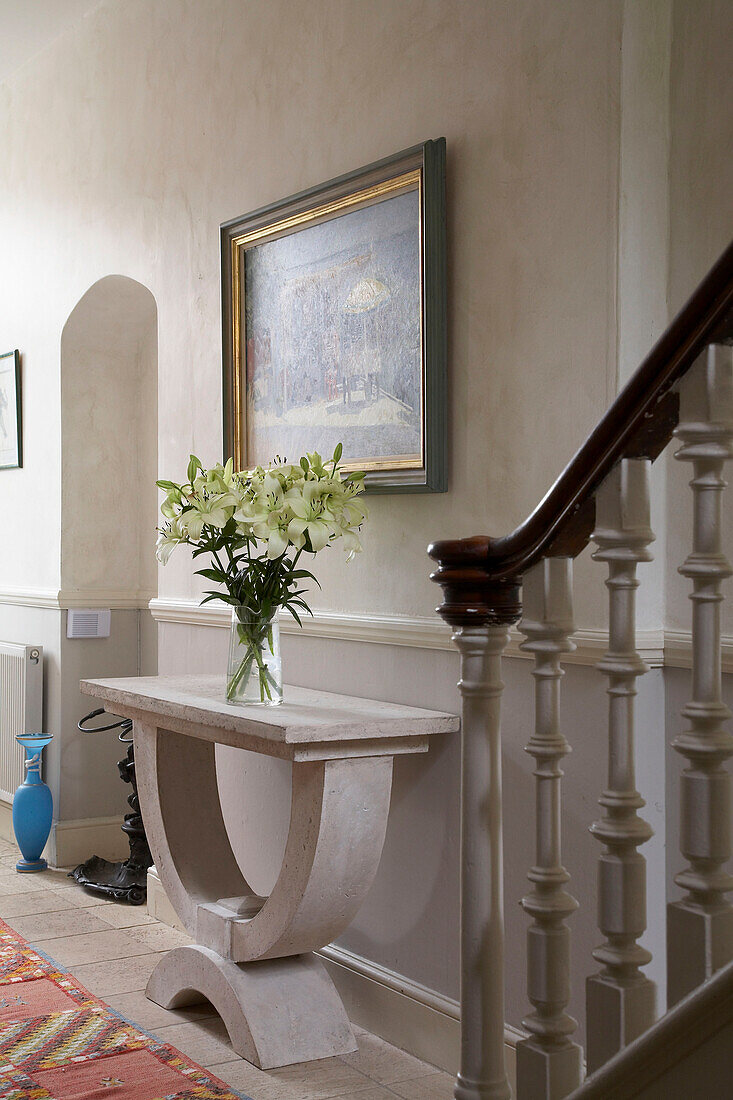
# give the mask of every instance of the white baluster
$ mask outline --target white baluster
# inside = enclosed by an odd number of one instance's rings
[[[455,1100],[508,1100],[511,1094],[505,1071],[504,1054],[504,946],[500,708],[503,685],[501,681],[501,657],[509,636],[505,625],[461,628],[452,636],[461,654],[462,744],[461,906],[462,910],[461,951],[461,1064],[454,1091]]]
[[[577,902],[564,888],[570,877],[561,859],[561,761],[571,750],[560,728],[560,656],[576,648],[568,638],[573,631],[572,586],[572,560],[568,558],[547,558],[531,569],[524,578],[523,593],[524,617],[519,628],[527,637],[521,648],[535,654],[535,730],[525,750],[536,760],[536,863],[527,875],[533,887],[521,904],[534,921],[528,930],[528,996],[535,1009],[522,1022],[532,1037],[517,1044],[517,1094],[520,1100],[561,1100],[581,1084],[582,1050],[570,1038],[578,1023],[564,1011],[570,996],[570,933],[565,919],[577,909]]]
[[[645,804],[635,786],[634,735],[634,709],[637,677],[647,670],[636,649],[635,594],[639,583],[636,576],[637,563],[652,560],[646,545],[654,538],[649,519],[649,461],[645,459],[623,460],[608,477],[596,497],[597,519],[593,539],[598,547],[593,559],[608,562],[609,616],[609,651],[597,667],[608,677],[609,711],[608,786],[599,800],[605,814],[590,830],[605,847],[599,862],[598,912],[600,929],[607,941],[592,953],[604,969],[587,980],[587,1067],[590,1074],[649,1027],[655,1019],[656,986],[638,969],[652,960],[649,952],[636,942],[646,928],[646,860],[636,849],[650,838],[653,830],[636,812]]]
[[[693,367],[681,388],[680,424],[675,433],[683,444],[674,457],[693,463],[693,550],[678,572],[691,579],[693,659],[692,700],[682,711],[690,726],[672,744],[688,761],[681,780],[681,850],[689,864],[674,880],[688,894],[668,907],[668,1004],[673,1005],[733,957],[733,909],[724,895],[733,888],[733,878],[723,869],[730,856],[730,780],[723,763],[733,754],[733,739],[722,723],[731,716],[721,697],[721,582],[733,572],[721,548],[721,493],[726,484],[722,476],[724,462],[733,456],[733,349],[728,346],[710,346]]]

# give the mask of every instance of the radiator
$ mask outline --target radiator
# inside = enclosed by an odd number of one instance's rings
[[[43,647],[0,642],[0,799],[11,803],[15,790],[25,777],[24,768],[25,752],[15,740],[17,733],[42,732],[43,678]]]

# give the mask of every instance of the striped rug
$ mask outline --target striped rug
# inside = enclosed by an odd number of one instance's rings
[[[37,951],[0,920],[0,1100],[240,1100],[245,1095],[232,1090],[174,1048],[163,1043],[120,1016],[92,994],[50,958]]]

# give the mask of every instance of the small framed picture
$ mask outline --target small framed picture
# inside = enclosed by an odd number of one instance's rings
[[[0,355],[0,468],[17,468],[22,466],[21,392],[20,363],[19,351],[15,350]]]
[[[343,442],[345,468],[365,470],[367,487],[377,491],[443,491],[447,488],[445,139],[428,142],[222,225],[223,382],[225,458],[231,455],[240,469],[267,464],[278,456],[290,462],[313,450],[330,456],[338,442]]]

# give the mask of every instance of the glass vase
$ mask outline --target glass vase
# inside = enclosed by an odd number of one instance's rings
[[[276,611],[270,618],[256,613],[246,606],[238,606],[232,608],[232,620],[227,677],[226,698],[229,703],[237,705],[251,705],[272,706],[281,704],[283,696],[279,625]]]

